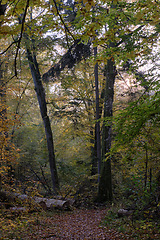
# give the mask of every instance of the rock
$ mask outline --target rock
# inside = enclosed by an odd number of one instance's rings
[[[118,212],[118,217],[130,216],[133,212],[133,210],[119,209]]]

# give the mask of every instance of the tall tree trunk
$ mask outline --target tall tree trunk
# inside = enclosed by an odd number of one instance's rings
[[[0,127],[2,130],[3,122],[3,113],[4,115],[3,110],[4,112],[3,105],[3,99],[2,101],[3,97],[3,88],[2,83],[3,85],[2,70],[2,63],[0,58],[0,108],[1,106],[0,115]],[[0,133],[0,166],[1,168],[2,158],[2,143],[3,145],[2,140],[3,142],[2,137],[2,133]],[[2,176],[0,172],[0,191],[2,187]]]
[[[53,187],[54,194],[55,192],[56,194],[59,187],[58,176],[57,172],[55,156],[54,151],[53,137],[51,127],[50,121],[47,112],[47,106],[45,97],[45,93],[41,79],[41,77],[37,61],[35,53],[35,50],[31,51],[30,46],[31,42],[26,34],[24,34],[26,46],[27,56],[34,84],[37,97],[39,104],[40,111],[43,122],[45,128],[45,132],[47,141],[47,144],[49,156],[49,160],[51,175]]]
[[[97,161],[98,163],[97,158],[97,135],[98,135],[100,143],[99,144],[98,150],[99,149],[100,149],[100,153],[99,154],[101,160],[101,135],[100,126],[100,122],[98,122],[99,124],[99,129],[97,132],[97,124],[95,124],[95,129],[93,142],[91,143],[94,143],[94,147],[92,149],[92,166],[91,175],[94,175],[98,173],[97,168],[98,170],[97,164],[98,166]],[[97,117],[97,119],[101,119],[102,115],[103,108],[104,96],[104,88],[103,86],[100,96],[100,98],[96,100],[99,104],[98,109],[100,109],[96,112],[99,112],[99,117]],[[101,172],[101,168],[102,162],[100,159],[100,165],[99,172]],[[99,97],[99,94],[98,95]]]
[[[116,69],[114,61],[111,57],[107,63],[104,70],[105,82],[105,86],[104,107],[104,121],[103,126],[102,147],[102,156],[103,164],[100,178],[99,187],[98,198],[100,202],[108,201],[112,201],[113,196],[112,191],[112,184],[111,165],[111,161],[110,157],[107,157],[107,160],[105,160],[106,154],[110,152],[111,144],[112,123],[110,118],[112,117],[113,100],[114,94],[114,86],[116,73]]]
[[[101,166],[101,147],[100,130],[99,113],[99,88],[98,83],[99,85],[98,78],[98,63],[96,63],[95,66],[94,71],[95,79],[95,83],[96,99],[96,123],[95,132],[96,138],[95,136],[96,144],[96,152],[97,154],[96,153],[98,164],[98,183],[99,181]],[[96,60],[97,54],[97,47],[95,47],[94,50],[94,56]]]
[[[3,127],[6,126],[7,115],[6,98],[6,82],[3,77],[3,73],[2,66],[3,63],[0,55],[0,108],[1,106],[0,113],[0,127],[4,133],[6,139],[7,136],[8,138],[8,132],[7,130],[3,131]],[[1,4],[2,1],[0,1],[0,17],[1,15],[0,28],[3,23],[3,20],[2,20],[6,10],[7,4]],[[2,158],[3,144],[3,140],[4,136],[0,137],[0,166],[1,168]],[[2,176],[0,172],[0,191],[2,187]],[[0,134],[1,135],[2,135],[2,131]]]

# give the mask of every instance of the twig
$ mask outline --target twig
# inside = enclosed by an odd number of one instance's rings
[[[64,26],[65,30],[67,43],[68,47],[69,47],[68,41],[68,37],[67,32],[70,34],[74,41],[76,41],[76,40],[73,35],[68,28],[65,23],[58,9],[57,4],[55,0],[53,0],[57,13],[57,14],[60,18],[61,21]]]
[[[19,95],[19,100],[17,104],[14,116],[15,121],[16,120],[16,117],[19,113],[19,108],[21,101],[23,95],[24,95],[28,85],[30,83],[31,79],[30,78],[23,90],[20,96]],[[16,122],[14,122],[14,125],[13,126],[11,135],[12,137],[12,139],[15,131],[16,126]]]
[[[10,44],[4,51],[0,53],[0,55],[2,55],[10,49],[12,45],[18,42],[20,40],[16,40]]]
[[[15,11],[15,10],[17,6],[20,1],[21,0],[18,0],[15,4],[15,6],[13,10],[12,15],[14,15]],[[15,0],[11,3],[11,4],[15,2]]]

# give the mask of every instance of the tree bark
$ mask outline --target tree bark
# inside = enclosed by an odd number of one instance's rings
[[[101,147],[100,130],[99,113],[99,88],[98,84],[99,86],[98,77],[98,63],[96,63],[95,66],[94,70],[95,80],[96,99],[96,128],[95,126],[96,133],[95,131],[96,136],[95,141],[96,139],[96,152],[97,154],[96,153],[98,164],[98,183],[99,181],[101,166]],[[96,60],[97,54],[97,47],[95,47],[94,50],[94,56]]]
[[[1,4],[2,1],[0,1],[0,14],[1,16],[4,15],[6,10],[7,4]]]
[[[2,108],[0,112],[0,123],[2,126],[0,127],[3,127],[3,123],[5,118],[6,118],[6,108],[7,107],[3,108],[3,104],[6,103],[6,84],[3,80],[2,62],[1,58],[0,57],[0,103],[2,106]],[[5,11],[6,11],[7,4],[1,4],[2,1],[0,1],[0,17],[5,15]],[[2,176],[0,173],[0,191],[2,187]],[[0,166],[1,168],[2,154],[2,149],[0,145],[1,156],[0,157]],[[3,21],[1,21],[0,21],[0,27],[3,22]],[[2,20],[2,18],[2,17],[1,18],[1,20]],[[0,141],[1,143],[1,138]]]
[[[5,206],[6,208],[10,208],[11,211],[25,211],[28,209],[25,207],[21,207],[22,204],[24,204],[28,203],[28,207],[36,209],[38,209],[38,205],[42,207],[42,209],[47,210],[47,209],[50,210],[56,208],[63,210],[66,209],[71,209],[74,203],[74,200],[72,199],[63,200],[59,199],[51,199],[39,197],[34,196],[34,197],[29,196],[25,194],[18,194],[10,192],[4,191],[0,191],[0,198],[1,204]],[[15,203],[19,203],[20,206],[18,206],[14,207]]]
[[[2,67],[1,58],[0,60],[0,104],[2,108],[1,107],[0,116],[0,127],[2,130],[3,122],[3,118],[4,110],[2,106],[3,105],[2,101],[3,97],[3,89],[2,85],[3,81],[2,76]],[[0,167],[1,169],[2,157],[2,140],[0,136],[0,138]],[[2,176],[0,172],[0,191],[2,188]],[[0,134],[1,135],[3,133]]]
[[[24,33],[25,38],[26,48],[28,61],[32,76],[39,105],[41,115],[45,129],[45,132],[47,141],[47,145],[49,156],[49,160],[51,175],[52,180],[53,188],[54,193],[56,193],[59,187],[58,176],[57,172],[55,156],[54,151],[53,137],[52,133],[51,126],[49,118],[47,114],[47,106],[46,102],[45,93],[41,79],[41,77],[37,61],[36,56],[34,50],[32,54],[29,44],[31,44],[29,39],[27,35],[25,34]]]
[[[90,135],[93,137],[95,137],[91,139],[91,143],[93,146],[91,148],[91,176],[96,175],[98,173],[97,162],[98,162],[97,159],[97,142],[96,129],[96,125],[95,123],[95,127],[94,131],[90,131]]]
[[[147,186],[148,174],[148,150],[146,145],[145,147],[145,153],[146,157],[145,162],[145,170],[144,183],[144,188],[145,190]]]
[[[112,201],[113,196],[112,191],[112,184],[111,165],[111,161],[110,157],[107,157],[107,160],[105,160],[106,154],[110,152],[111,144],[112,124],[111,120],[112,114],[113,103],[114,91],[114,85],[116,73],[116,69],[114,61],[111,57],[107,63],[104,70],[105,82],[106,83],[105,87],[104,108],[104,121],[103,126],[102,147],[102,156],[103,164],[100,179],[99,186],[98,199],[100,202],[111,201]]]

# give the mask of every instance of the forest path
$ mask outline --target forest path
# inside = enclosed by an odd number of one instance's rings
[[[118,234],[113,230],[110,230],[100,225],[101,221],[105,218],[106,215],[108,210],[106,209],[89,209],[91,210],[82,209],[80,210],[76,210],[69,212],[63,212],[54,214],[54,216],[49,218],[40,224],[38,233],[39,233],[36,239],[41,240],[39,239],[44,239],[48,240],[57,239],[69,240],[73,239],[78,240],[85,240],[89,239],[96,240],[103,240],[120,239],[119,236],[115,236]]]

